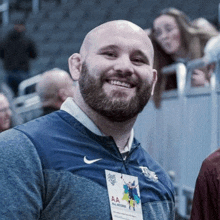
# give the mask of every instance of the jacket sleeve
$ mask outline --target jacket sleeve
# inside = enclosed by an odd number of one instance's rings
[[[30,58],[34,59],[35,58],[37,57],[37,51],[35,43],[32,41],[30,41],[29,44],[29,54]]]
[[[205,160],[202,165],[199,174],[197,178],[194,194],[193,202],[192,207],[191,216],[190,220],[214,220],[219,219],[218,208],[219,186],[218,179],[215,167],[210,162],[209,160]]]
[[[0,42],[0,58],[3,59],[4,59],[4,49],[3,44],[4,43]]]
[[[36,150],[31,141],[22,133],[14,129],[9,130],[1,133],[0,136],[0,203],[0,219],[32,219],[32,220],[40,218],[40,212],[43,208],[42,201],[42,197],[44,193],[43,186],[44,186],[43,179],[43,175],[40,161]]]

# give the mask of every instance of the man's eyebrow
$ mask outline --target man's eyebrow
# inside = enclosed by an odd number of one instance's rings
[[[119,48],[118,46],[114,45],[110,45],[100,48],[98,52],[102,52],[108,50],[115,50]]]

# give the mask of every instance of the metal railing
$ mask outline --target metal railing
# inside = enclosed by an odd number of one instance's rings
[[[3,25],[7,25],[9,22],[9,0],[3,0],[3,2],[0,6],[0,11],[2,14],[2,23]]]
[[[39,12],[40,8],[40,1],[38,0],[32,0],[32,12],[36,14],[37,13]]]
[[[177,90],[179,95],[182,95],[185,89],[186,79],[187,71],[186,66],[182,63],[178,63],[176,64],[172,64],[174,65],[167,66],[162,69],[162,73],[166,75],[173,74],[171,73],[176,72],[177,78]]]
[[[182,117],[180,117],[181,125],[180,137],[179,142],[179,154],[181,155],[179,163],[180,163],[180,176],[179,180],[175,185],[177,205],[177,210],[180,215],[181,216],[187,219],[191,216],[190,215],[194,189],[185,185],[185,180],[187,173],[186,163],[188,154],[186,146],[190,144],[186,141],[186,133],[189,129],[189,125],[185,117],[189,112],[189,105],[190,97],[196,97],[199,92],[205,96],[209,97],[210,107],[211,110],[210,115],[210,142],[211,146],[206,146],[210,149],[210,153],[218,148],[218,141],[219,136],[218,131],[218,114],[219,110],[218,95],[220,91],[219,80],[220,65],[218,60],[215,64],[216,65],[215,69],[212,73],[210,81],[210,86],[207,88],[202,88],[197,87],[195,88],[191,86],[191,78],[194,70],[204,67],[212,63],[212,61],[208,62],[210,63],[205,62],[203,58],[188,62],[187,66],[181,63],[176,64],[166,67],[162,69],[163,74],[172,74],[176,71],[177,81],[177,90],[178,108],[181,113]],[[164,113],[159,111],[158,114],[161,114],[160,118],[164,118]],[[196,106],[196,99],[194,98],[195,104]],[[170,92],[165,92],[165,98],[166,94]],[[218,58],[220,61],[220,55]]]
[[[42,108],[42,104],[39,97],[36,93],[30,93],[32,94],[23,95],[18,97],[14,99],[13,104],[15,107],[16,112],[23,120],[23,122],[27,122],[42,115],[43,111]]]
[[[25,95],[27,88],[30,87],[34,86],[39,82],[41,78],[41,74],[39,74],[23,81],[19,84],[18,91],[18,95],[21,96]]]
[[[182,196],[182,203],[184,203],[184,215],[181,216],[189,220],[192,206],[193,195],[194,193],[194,189],[190,187],[184,185],[180,186],[179,184],[175,183],[174,182],[175,194],[176,209],[179,215],[181,213],[179,212],[180,206],[180,201],[179,199],[181,194]],[[180,190],[181,188],[181,192]]]

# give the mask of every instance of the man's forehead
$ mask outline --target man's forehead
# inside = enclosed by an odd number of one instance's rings
[[[114,21],[105,23],[97,27],[88,33],[83,42],[80,52],[82,56],[89,52],[91,46],[93,47],[97,47],[110,45],[116,43],[120,43],[120,41],[132,40],[138,43],[140,47],[146,46],[147,48],[150,52],[149,54],[153,57],[153,47],[151,42],[149,38],[143,29],[129,21],[120,20],[118,21]]]
[[[8,100],[7,99],[4,95],[0,95],[0,105],[7,105],[8,104]]]

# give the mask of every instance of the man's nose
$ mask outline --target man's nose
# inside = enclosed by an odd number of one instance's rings
[[[124,77],[125,75],[128,76],[132,75],[134,71],[132,62],[131,61],[129,57],[127,56],[124,56],[120,57],[117,61],[117,62],[114,67],[114,69],[118,74],[122,74]]]
[[[6,113],[8,117],[11,117],[12,116],[12,112],[10,108],[8,109],[7,109]]]

